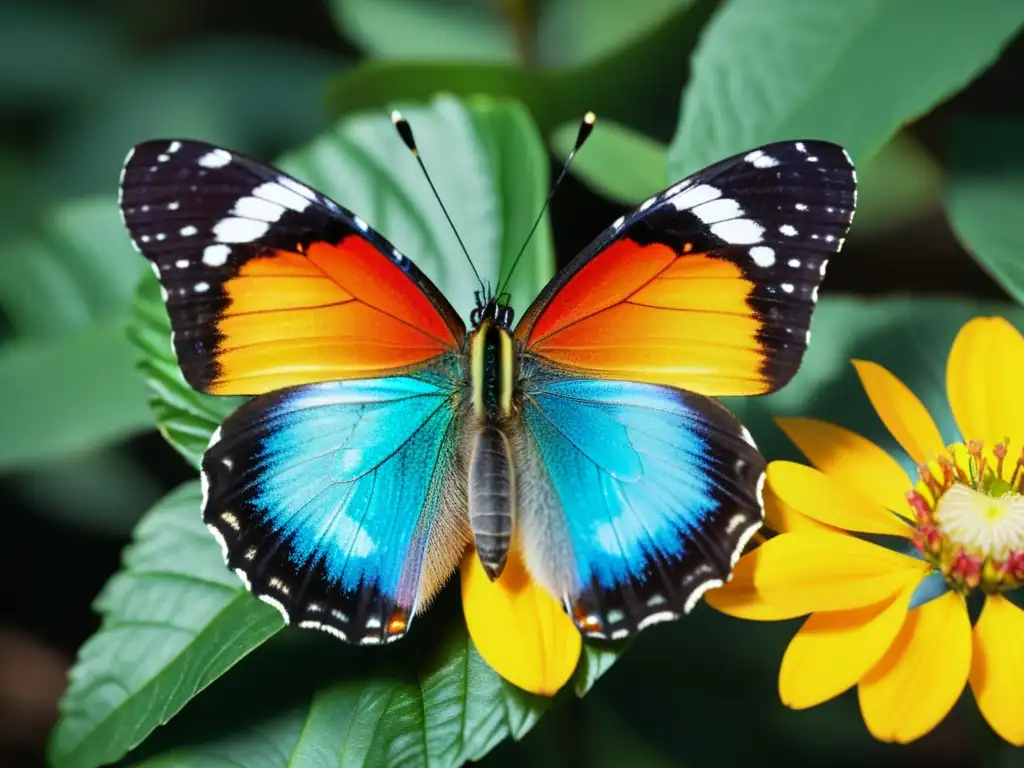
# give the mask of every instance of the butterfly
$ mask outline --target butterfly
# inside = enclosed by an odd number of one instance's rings
[[[295,178],[230,150],[197,141],[165,140],[139,143],[125,160],[119,202],[130,237],[160,279],[182,376],[201,393],[251,396],[214,432],[201,463],[204,520],[247,588],[300,627],[322,630],[352,644],[381,644],[402,637],[473,546],[490,579],[498,578],[514,545],[534,580],[559,600],[584,636],[617,639],[688,612],[705,591],[727,580],[740,553],[762,522],[765,462],[747,431],[714,396],[758,395],[778,390],[796,374],[809,339],[809,324],[828,258],[839,251],[853,218],[856,174],[844,149],[823,141],[777,142],[718,162],[662,191],[615,221],[554,277],[517,321],[505,295],[482,286],[467,327],[447,299],[414,263],[358,216]],[[407,122],[395,119],[402,137],[416,154]]]

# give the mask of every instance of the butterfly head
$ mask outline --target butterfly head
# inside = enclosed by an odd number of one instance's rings
[[[511,296],[506,292],[494,297],[479,291],[475,293],[476,306],[469,316],[474,330],[478,330],[485,321],[504,330],[510,331],[514,318],[514,311],[509,304]]]

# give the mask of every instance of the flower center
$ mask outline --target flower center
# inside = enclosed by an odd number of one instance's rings
[[[977,587],[987,592],[1003,591],[1020,587],[1024,579],[1024,451],[1014,465],[1007,461],[1008,439],[987,449],[979,440],[954,444],[933,461],[918,467],[920,481],[906,496],[916,518],[915,544],[929,562],[942,573],[952,588],[964,594]]]

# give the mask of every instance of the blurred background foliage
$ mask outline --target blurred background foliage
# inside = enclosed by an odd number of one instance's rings
[[[511,98],[525,107],[527,128],[477,127],[497,177],[516,180],[517,164],[559,167],[585,109],[598,112],[598,127],[551,206],[551,241],[541,233],[531,275],[542,281],[552,253],[561,265],[619,214],[684,175],[718,158],[778,138],[827,138],[847,145],[859,168],[860,199],[852,237],[828,273],[805,366],[792,385],[774,397],[728,403],[746,420],[769,458],[795,457],[770,419],[780,413],[832,418],[893,448],[851,375],[850,356],[886,363],[919,393],[951,437],[943,385],[945,354],[960,322],[977,313],[1001,313],[1022,327],[1024,216],[1023,4],[1009,0],[633,0],[297,0],[291,3],[182,0],[6,0],[0,7],[0,429],[0,552],[5,586],[0,615],[0,764],[40,764],[75,652],[99,626],[98,610],[131,612],[130,572],[174,511],[195,503],[188,486],[174,492],[139,526],[123,572],[107,585],[139,520],[164,494],[195,476],[189,462],[226,409],[173,387],[174,360],[160,359],[161,319],[151,281],[137,296],[132,341],[127,330],[144,261],[132,252],[116,211],[117,173],[131,144],[160,136],[201,138],[271,161],[286,156],[294,173],[329,192],[335,182],[360,214],[376,203],[352,201],[353,188],[311,143],[342,119],[350,132],[396,103],[423,104],[442,94]],[[533,702],[508,703],[507,728],[485,742],[435,754],[436,765],[483,755],[506,733],[515,734],[484,757],[484,764],[684,766],[778,757],[799,765],[1019,765],[1024,758],[992,735],[968,700],[935,732],[907,749],[879,744],[868,738],[850,694],[808,712],[789,712],[777,700],[775,680],[782,650],[795,624],[740,624],[701,606],[687,620],[643,634],[586,699],[563,695],[541,719]],[[401,716],[369,727],[362,742],[331,734],[351,715],[352,669],[403,680],[410,672],[402,655],[371,661],[333,643],[294,639],[288,632],[256,651],[123,760],[161,765],[353,764],[393,764],[380,739],[403,736]],[[120,758],[149,733],[136,721],[105,720],[105,728],[74,735],[101,747],[68,748],[67,723],[50,749],[58,765],[87,765]],[[441,139],[427,163],[458,184],[461,139]],[[408,249],[443,273],[447,290],[460,291],[467,277],[444,261],[447,250]],[[496,226],[514,240],[531,218],[526,203],[506,206]],[[447,649],[452,612],[442,607],[417,627]],[[421,180],[391,165],[377,181],[419,196]],[[182,529],[169,550],[185,558],[213,542]],[[273,635],[277,616],[250,600],[239,607]],[[381,157],[404,152],[382,122],[375,138]],[[155,726],[195,693],[187,690],[175,707],[157,697]],[[123,666],[144,644],[96,662]],[[470,211],[452,211],[470,232],[480,224]],[[463,646],[467,692],[472,658]],[[83,686],[103,682],[82,668]]]

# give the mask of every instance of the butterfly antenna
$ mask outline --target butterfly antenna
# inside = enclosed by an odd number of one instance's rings
[[[542,219],[557,189],[564,178],[576,154],[590,135],[596,121],[596,116],[593,111],[588,111],[581,122],[575,142],[555,182],[552,186],[547,198],[531,228],[504,281],[499,282],[498,295],[505,293],[513,274],[531,239]]]
[[[416,160],[452,230],[469,263],[485,297],[489,298],[490,294],[471,258],[465,245],[444,205],[424,164],[419,154],[409,122],[396,110],[391,113],[392,121],[401,138]]]

